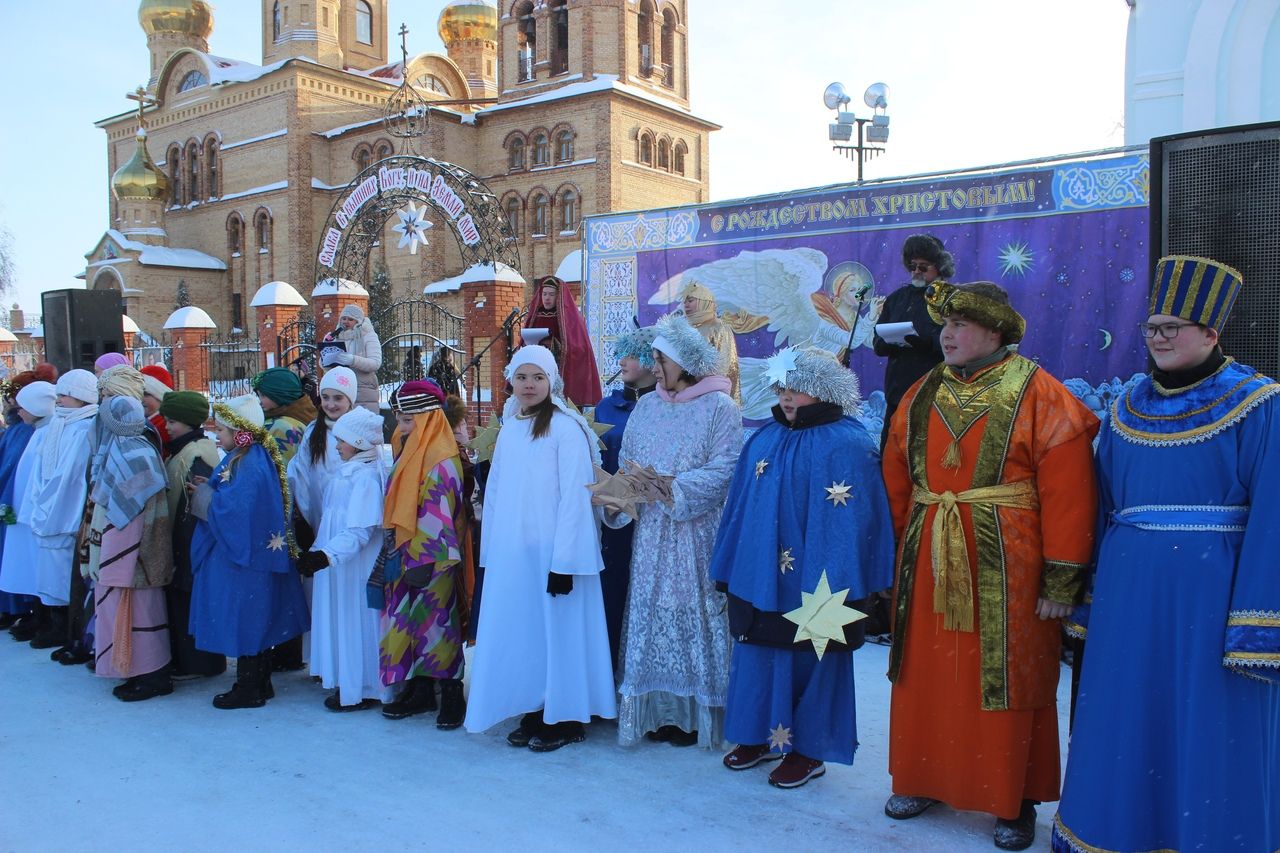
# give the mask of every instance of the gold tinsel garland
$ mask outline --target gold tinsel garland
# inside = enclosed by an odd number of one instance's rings
[[[213,407],[214,418],[237,430],[248,432],[269,454],[275,468],[282,491],[285,533],[291,557],[296,560],[300,554],[295,539],[291,523],[292,499],[287,477],[286,468],[275,437],[263,428],[250,423],[224,403],[216,403]]]

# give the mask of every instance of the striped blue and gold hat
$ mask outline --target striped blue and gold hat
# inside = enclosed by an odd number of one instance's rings
[[[1160,314],[1174,316],[1221,331],[1231,311],[1243,282],[1241,273],[1233,268],[1210,259],[1191,256],[1166,256],[1157,262],[1148,314]]]

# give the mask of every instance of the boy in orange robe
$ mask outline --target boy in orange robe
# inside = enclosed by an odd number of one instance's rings
[[[1008,347],[1021,341],[1026,324],[998,285],[982,282],[966,285],[933,284],[928,297],[930,315],[944,326],[941,337],[945,359],[908,390],[892,420],[882,464],[899,546],[889,678],[893,681],[889,760],[894,794],[884,806],[888,817],[907,820],[940,801],[956,809],[983,811],[997,816],[994,841],[1000,849],[1023,850],[1035,840],[1035,803],[1058,800],[1060,774],[1056,695],[1060,648],[1060,622],[1080,596],[1084,568],[1091,558],[1097,501],[1091,447],[1099,422],[1058,380]]]

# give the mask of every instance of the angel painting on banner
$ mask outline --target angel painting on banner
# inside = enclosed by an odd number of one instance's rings
[[[804,345],[822,348],[840,357],[850,347],[871,346],[874,327],[883,299],[873,295],[873,276],[865,266],[852,260],[829,268],[826,254],[820,250],[802,247],[786,249],[745,250],[732,257],[692,267],[667,279],[648,300],[649,305],[665,305],[680,301],[689,284],[698,283],[714,294],[717,304],[725,309],[720,319],[736,334],[744,335],[763,328],[775,333],[769,351],[788,345]],[[757,420],[768,419],[776,398],[765,378],[765,358],[742,357],[740,367],[743,418]]]

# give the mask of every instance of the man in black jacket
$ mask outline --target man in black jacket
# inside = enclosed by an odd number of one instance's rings
[[[877,324],[911,322],[916,332],[907,336],[904,344],[888,343],[877,334],[874,338],[874,352],[887,359],[884,387],[886,407],[881,443],[883,447],[889,423],[903,395],[918,379],[943,360],[939,339],[941,327],[930,319],[924,299],[926,287],[937,279],[950,280],[955,274],[954,259],[937,238],[927,234],[918,234],[907,237],[902,250],[903,263],[911,277],[910,282],[889,295],[885,300]]]

